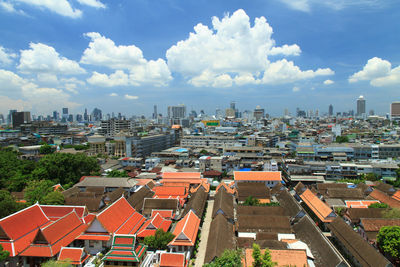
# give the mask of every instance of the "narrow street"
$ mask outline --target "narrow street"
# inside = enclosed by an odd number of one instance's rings
[[[205,219],[204,220],[201,233],[201,237],[199,245],[198,253],[197,254],[195,263],[195,267],[199,267],[203,266],[204,262],[207,245],[208,238],[210,230],[210,226],[212,219],[212,213],[214,202],[214,200],[208,200],[208,202]]]

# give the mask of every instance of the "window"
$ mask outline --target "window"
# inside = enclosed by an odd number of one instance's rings
[[[93,240],[89,240],[89,246],[90,248],[94,248],[95,244],[95,241]]]

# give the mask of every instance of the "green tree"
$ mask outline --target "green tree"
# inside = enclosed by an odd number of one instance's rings
[[[9,254],[9,251],[4,250],[2,245],[0,243],[0,262],[2,262],[6,260],[9,256],[10,252]]]
[[[77,183],[82,176],[89,175],[100,170],[100,167],[96,159],[97,158],[89,157],[82,153],[75,154],[57,153],[46,155],[40,160],[35,168],[32,173],[32,177],[37,180],[52,180],[54,184],[60,183],[62,185],[70,183]]]
[[[242,265],[242,251],[240,250],[226,250],[220,255],[222,256],[218,257],[211,263],[203,265],[205,267],[217,267],[221,266],[232,267],[241,267]]]
[[[390,207],[385,203],[381,203],[378,202],[374,203],[373,203],[368,206],[368,208],[386,208]]]
[[[260,203],[260,201],[256,198],[252,196],[248,196],[243,204],[243,205],[248,206],[258,206]]]
[[[400,218],[400,209],[396,208],[392,208],[390,209],[389,209],[383,212],[383,218],[390,219],[396,219]]]
[[[26,200],[29,204],[33,204],[37,202],[41,203],[43,202],[43,198],[51,192],[53,191],[53,182],[49,180],[42,180],[40,181],[36,180],[32,180],[26,188],[25,192],[25,196]]]
[[[375,174],[373,173],[369,173],[365,175],[365,179],[369,181],[376,181],[380,178]]]
[[[53,191],[44,196],[41,202],[41,204],[50,205],[63,205],[65,201],[62,193],[58,191]]]
[[[349,142],[349,140],[348,136],[337,136],[336,139],[336,143],[345,143]]]
[[[381,227],[377,236],[377,242],[379,247],[387,254],[396,259],[400,259],[400,226],[383,226],[385,227]]]
[[[157,250],[162,250],[167,249],[167,245],[172,241],[175,236],[170,232],[166,232],[162,229],[157,229],[155,235],[152,236],[148,236],[144,238],[144,244],[145,244],[151,248]]]
[[[210,153],[207,151],[208,150],[202,149],[199,153],[204,155]]]
[[[25,205],[20,203],[17,203],[13,197],[8,191],[4,190],[0,190],[0,218],[6,217],[7,216],[18,211],[19,210],[25,207]]]
[[[42,263],[41,266],[44,267],[72,267],[73,265],[69,262],[63,261],[49,260],[47,261]]]
[[[129,177],[128,172],[124,170],[122,171],[114,170],[110,170],[112,171],[107,172],[107,177]]]
[[[272,260],[269,249],[267,247],[264,251],[264,254],[261,254],[260,246],[258,244],[254,243],[253,242],[253,247],[252,245],[253,251],[252,255],[253,259],[253,267],[272,267],[277,265],[277,263],[276,262],[272,262]]]
[[[53,148],[51,148],[53,147],[47,144],[45,144],[41,146],[39,152],[41,154],[50,154],[54,152]]]

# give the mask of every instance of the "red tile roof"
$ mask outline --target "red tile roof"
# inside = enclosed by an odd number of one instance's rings
[[[393,219],[373,218],[361,218],[360,220],[361,224],[366,232],[370,231],[373,232],[378,232],[382,226],[400,226],[400,219]]]
[[[165,219],[158,213],[157,212],[156,216],[150,219],[145,222],[137,233],[138,238],[139,237],[144,237],[152,235],[154,235],[157,229],[163,229],[166,233],[173,221]]]
[[[74,210],[80,219],[87,215],[87,211],[86,206],[79,206],[49,205],[40,205],[40,206],[47,217],[51,220],[56,220],[70,213]]]
[[[345,202],[347,207],[350,208],[368,208],[368,206],[374,203],[379,203],[379,201],[375,200],[346,200]]]
[[[160,254],[160,267],[184,267],[185,265],[185,254],[181,253],[169,253],[165,252]]]
[[[375,199],[387,204],[388,205],[393,208],[400,208],[400,201],[395,199],[396,198],[391,197],[385,193],[377,189],[375,189],[368,195]]]
[[[292,249],[282,250],[275,250],[271,249],[270,251],[271,259],[272,261],[277,263],[276,267],[277,266],[309,266],[307,260],[307,255],[305,250],[296,250]],[[252,254],[253,250],[251,249],[246,249],[245,252],[245,258],[243,259],[245,267],[252,266],[254,261]],[[261,249],[261,253],[264,254],[265,249]]]
[[[58,257],[58,261],[67,261],[71,263],[72,264],[78,265],[83,263],[88,259],[89,255],[85,253],[84,248],[66,247],[62,247]]]
[[[188,192],[184,186],[156,186],[158,187],[154,187],[153,190],[155,193],[155,197],[162,198],[166,198],[171,197],[176,198],[174,197],[187,198],[188,194]]]
[[[235,171],[234,174],[234,180],[237,181],[280,181],[282,180],[280,171]]]
[[[173,211],[171,210],[157,210],[153,209],[151,215],[151,217],[155,217],[158,214],[160,214],[163,218],[168,219],[170,219],[174,217]]]
[[[330,222],[334,220],[336,216],[332,209],[326,204],[321,200],[313,193],[308,189],[306,189],[300,196],[300,197],[305,203],[315,214],[322,222]]]
[[[200,220],[191,209],[185,216],[185,217],[178,222],[173,232],[175,236],[175,238],[167,245],[172,246],[194,246],[197,237],[198,229],[199,231]]]
[[[392,197],[396,200],[400,201],[400,189],[396,191],[396,192]]]
[[[136,245],[136,239],[135,235],[114,235],[111,250],[104,256],[103,261],[110,261],[133,262],[140,262],[144,255],[146,251],[146,247],[140,244]]]

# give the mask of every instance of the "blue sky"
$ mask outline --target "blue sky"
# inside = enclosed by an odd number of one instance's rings
[[[0,0],[0,113],[7,113],[8,109],[30,110],[35,114],[47,114],[68,106],[73,114],[82,113],[85,107],[90,111],[95,107],[102,109],[103,113],[120,112],[129,115],[150,115],[157,103],[159,112],[166,113],[166,106],[183,103],[196,110],[203,109],[212,115],[217,107],[224,109],[234,100],[240,110],[253,110],[258,104],[273,116],[281,116],[286,107],[293,113],[297,107],[308,110],[319,109],[320,113],[327,112],[329,104],[333,104],[335,112],[355,109],[355,100],[363,94],[367,101],[367,109],[383,115],[389,112],[389,103],[399,100],[400,72],[399,40],[400,1],[391,0],[207,0]]]

